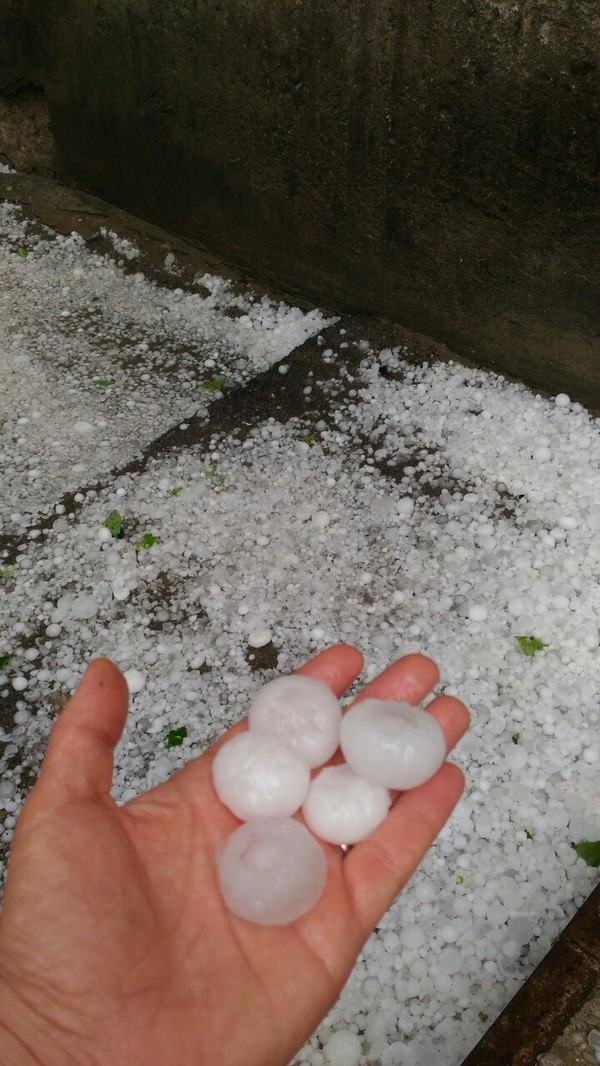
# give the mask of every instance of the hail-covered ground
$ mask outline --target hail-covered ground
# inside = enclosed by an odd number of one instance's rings
[[[366,656],[363,683],[404,652],[422,651],[438,661],[441,690],[459,695],[473,711],[473,726],[454,757],[466,771],[468,788],[451,821],[409,885],[368,942],[336,1006],[294,1062],[299,1066],[456,1066],[542,958],[594,884],[597,874],[572,845],[600,839],[599,726],[600,654],[600,424],[564,395],[547,400],[498,377],[455,364],[419,365],[402,347],[377,348],[319,315],[236,295],[216,278],[204,279],[205,294],[163,289],[90,252],[81,239],[31,231],[12,206],[0,212],[2,531],[0,619],[0,696],[4,702],[0,796],[3,845],[8,846],[25,792],[40,762],[52,720],[92,655],[109,655],[128,675],[132,696],[127,728],[117,751],[114,796],[121,803],[162,781],[245,713],[257,686],[338,640],[356,644]],[[212,401],[282,359],[280,382],[298,374],[307,408],[281,422],[274,414],[244,420],[232,431],[210,430]],[[183,418],[209,426],[206,435],[111,476],[153,438]],[[292,348],[314,334],[319,371],[292,353]]]

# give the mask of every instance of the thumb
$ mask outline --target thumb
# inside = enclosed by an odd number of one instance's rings
[[[47,798],[52,791],[57,800],[93,800],[108,794],[112,785],[113,765],[113,751],[121,735],[127,715],[128,693],[126,682],[120,670],[108,659],[98,659],[91,662],[75,692],[64,708],[52,730],[38,781]]]

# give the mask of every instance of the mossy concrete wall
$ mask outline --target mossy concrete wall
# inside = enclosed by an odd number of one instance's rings
[[[600,5],[594,0],[281,0],[102,0],[90,5],[76,0],[30,0],[29,15],[58,149],[59,173],[67,180],[203,244],[263,279],[334,308],[382,314],[444,341],[457,351],[538,385],[600,404],[600,132]]]

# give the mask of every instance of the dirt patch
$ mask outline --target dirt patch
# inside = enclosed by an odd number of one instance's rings
[[[0,96],[0,162],[17,170],[50,178],[56,177],[56,151],[46,99],[42,89],[28,88],[8,96]]]

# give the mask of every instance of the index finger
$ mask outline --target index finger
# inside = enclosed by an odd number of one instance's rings
[[[395,661],[365,686],[352,703],[362,702],[365,698],[406,702],[416,707],[433,688],[439,679],[439,670],[435,663],[426,656],[416,653],[401,657]]]

